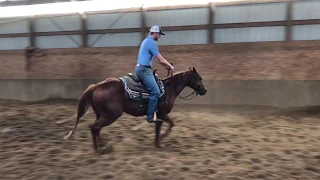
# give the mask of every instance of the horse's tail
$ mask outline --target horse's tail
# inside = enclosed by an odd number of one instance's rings
[[[73,129],[73,131],[72,129],[66,137],[65,135],[65,139],[69,138],[73,134],[76,129],[78,124],[81,117],[85,115],[85,114],[88,109],[91,102],[93,93],[97,85],[98,84],[91,84],[84,92],[82,96],[79,101],[77,109],[77,112],[76,123]]]

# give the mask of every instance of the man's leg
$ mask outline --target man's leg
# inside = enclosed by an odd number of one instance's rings
[[[150,93],[150,95],[148,105],[147,116],[147,120],[150,121],[152,120],[154,116],[154,112],[156,111],[157,107],[158,100],[160,95],[160,91],[154,78],[152,74],[149,77],[148,75],[145,81],[146,86],[147,86]]]
[[[138,70],[137,73],[138,77],[141,79],[147,88],[150,94],[148,106],[147,115],[147,121],[151,121],[152,120],[154,116],[154,112],[156,111],[157,107],[158,100],[160,95],[160,91],[158,86],[152,73],[149,69],[147,69],[142,71]]]

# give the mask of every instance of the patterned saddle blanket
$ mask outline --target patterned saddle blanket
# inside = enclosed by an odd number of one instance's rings
[[[131,73],[128,73],[128,75],[120,77],[120,81],[121,81],[125,88],[125,95],[127,99],[133,100],[135,101],[148,100],[150,95],[147,88],[139,78],[135,75]],[[164,85],[162,81],[158,76],[159,75],[155,74],[154,77],[160,90],[160,96],[159,98],[163,97],[163,96],[165,92]]]

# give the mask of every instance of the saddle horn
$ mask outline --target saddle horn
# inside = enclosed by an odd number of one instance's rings
[[[157,69],[156,67],[153,71],[153,75],[157,74],[156,73]]]
[[[168,69],[167,77],[169,77],[170,74],[172,77],[173,73],[173,70]],[[171,62],[170,63],[173,67],[173,63]]]

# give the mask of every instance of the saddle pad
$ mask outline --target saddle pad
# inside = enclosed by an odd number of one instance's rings
[[[150,96],[146,86],[140,81],[138,82],[130,77],[130,75],[126,76],[123,76],[119,78],[124,86],[126,93],[126,95],[125,95],[127,99],[136,100],[134,101],[147,100]],[[164,87],[162,80],[156,77],[157,84],[160,90],[160,97],[162,97],[163,96],[165,92]]]

